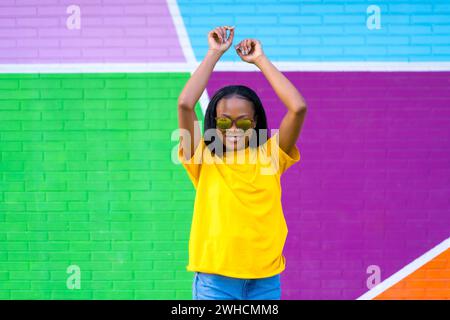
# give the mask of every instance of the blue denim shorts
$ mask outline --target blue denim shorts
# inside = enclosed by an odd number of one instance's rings
[[[193,282],[193,300],[281,300],[280,274],[266,278],[252,279],[245,279],[228,277],[223,275],[205,273],[201,272],[195,272]]]

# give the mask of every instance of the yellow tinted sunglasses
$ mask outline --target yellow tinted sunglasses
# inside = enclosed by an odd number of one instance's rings
[[[218,129],[223,130],[230,129],[235,122],[236,126],[236,127],[245,131],[251,128],[254,121],[253,119],[244,118],[236,119],[238,120],[233,120],[227,117],[217,117],[215,118],[216,122],[216,125]]]

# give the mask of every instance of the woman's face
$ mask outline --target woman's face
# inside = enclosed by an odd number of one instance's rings
[[[232,127],[226,130],[223,130],[216,128],[216,132],[222,142],[228,151],[239,150],[247,147],[251,136],[254,131],[250,129],[245,132],[243,130],[236,127],[236,120],[244,118],[245,119],[253,119],[252,129],[256,127],[256,120],[254,117],[254,110],[252,102],[242,98],[235,96],[228,98],[223,98],[217,103],[216,114],[217,117],[227,117],[233,120]]]

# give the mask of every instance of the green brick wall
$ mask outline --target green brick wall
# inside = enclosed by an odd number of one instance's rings
[[[97,73],[89,74],[0,74],[0,299],[191,299],[192,273],[186,271],[188,255],[188,243],[194,195],[192,185],[182,167],[171,162],[171,154],[178,141],[171,141],[172,132],[178,127],[176,102],[179,93],[189,77],[187,73],[138,73],[116,74]],[[73,265],[80,267],[80,288],[71,288],[66,282],[72,274],[67,268]],[[196,106],[198,117],[202,119],[200,107]]]

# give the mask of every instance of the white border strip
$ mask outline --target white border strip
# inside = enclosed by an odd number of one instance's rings
[[[171,14],[174,26],[175,26],[179,41],[180,44],[187,62],[188,62],[186,66],[191,75],[194,72],[198,65],[196,60],[194,51],[191,44],[184,22],[182,17],[176,0],[166,0],[169,10]],[[203,114],[205,114],[209,101],[209,99],[206,88],[200,97],[199,102]]]
[[[407,265],[397,272],[361,296],[356,300],[370,300],[376,297],[412,273],[417,270],[430,261],[442,253],[450,248],[450,238],[448,238],[412,262]]]
[[[104,73],[127,72],[131,73],[148,72],[187,72],[192,73],[198,66],[200,62],[193,61],[189,62],[153,63],[83,63],[39,64],[0,64],[0,73]],[[299,62],[271,61],[280,71],[292,71],[303,72],[308,71],[323,72],[332,71],[348,72],[357,71],[368,72],[372,71],[383,72],[414,72],[418,71],[429,72],[450,71],[450,62]],[[217,71],[229,71],[233,72],[252,71],[260,70],[254,65],[243,62],[218,62],[214,70]],[[191,44],[183,44],[183,50],[187,55],[186,59],[191,59],[189,53],[192,49],[186,49],[185,46]],[[182,28],[179,24],[177,28]]]
[[[450,62],[369,62],[313,62],[279,61],[272,61],[275,66],[281,71],[395,71],[450,71]],[[256,66],[243,62],[220,62],[214,70],[221,71],[256,71],[258,70]]]
[[[188,64],[184,62],[179,62],[175,63],[84,63],[62,64],[0,64],[0,73],[117,73],[124,72],[128,73],[151,72],[189,72]]]
[[[173,24],[176,30],[178,37],[179,43],[187,61],[191,63],[196,61],[194,52],[190,42],[190,40],[186,29],[176,0],[166,0],[172,18]]]

